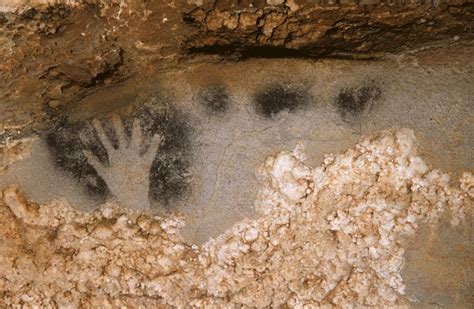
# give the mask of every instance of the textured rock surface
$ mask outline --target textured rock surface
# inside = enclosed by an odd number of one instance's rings
[[[335,60],[313,61],[306,59],[256,59],[235,63],[200,64],[183,70],[170,70],[155,77],[158,81],[137,77],[103,91],[92,94],[77,103],[49,110],[59,115],[49,120],[47,132],[40,130],[28,135],[28,130],[5,126],[6,145],[5,172],[0,179],[0,187],[16,184],[21,186],[26,195],[40,203],[47,203],[53,199],[66,196],[72,207],[91,211],[107,198],[123,196],[107,189],[120,183],[122,177],[113,177],[107,185],[88,163],[82,150],[93,150],[106,167],[108,152],[88,124],[99,118],[110,130],[112,142],[117,147],[111,116],[117,112],[131,126],[135,116],[141,118],[148,134],[162,133],[166,140],[158,152],[151,179],[151,197],[154,210],[176,210],[186,214],[188,221],[184,234],[187,241],[203,243],[210,236],[216,236],[241,219],[254,216],[253,205],[258,186],[254,171],[266,156],[282,149],[291,149],[301,140],[310,154],[307,161],[314,166],[321,164],[325,153],[337,153],[352,146],[361,136],[392,127],[409,127],[415,131],[420,141],[420,150],[429,165],[449,173],[457,180],[463,171],[472,171],[474,166],[470,146],[474,141],[474,132],[471,83],[473,76],[473,65],[469,50],[454,45],[449,49],[433,49],[414,55],[408,54],[382,61],[365,61]],[[34,138],[35,142],[30,157],[13,162],[22,138]],[[130,176],[147,176],[147,170],[130,171]],[[143,106],[148,106],[157,113],[137,113]],[[138,198],[124,201],[128,205],[138,202]],[[82,133],[91,138],[84,143],[81,139]],[[140,198],[146,200],[145,193]]]
[[[198,305],[202,306],[357,305],[380,307],[395,305],[472,307],[473,258],[472,217],[473,188],[472,167],[472,51],[473,2],[469,0],[396,3],[387,1],[231,0],[144,1],[140,0],[0,0],[0,303],[0,307],[77,307]],[[83,123],[121,111],[126,117],[134,107],[153,103],[161,108],[162,97],[169,97],[167,104],[181,113],[157,113],[152,132],[164,135],[163,150],[150,168],[150,156],[138,178],[145,179],[135,196],[127,187],[128,170],[147,149],[108,161],[119,147],[110,145],[101,162],[87,172],[78,127],[60,125]],[[183,212],[183,216],[122,209],[110,201],[94,200],[72,175],[58,168],[60,164],[88,184],[98,184],[93,171],[102,170],[107,183],[98,183],[104,191],[131,208],[157,202]],[[326,156],[320,168],[323,154],[346,149],[360,137],[390,127],[412,127],[421,141],[420,160],[410,130],[389,131],[367,138],[343,154]],[[304,163],[302,149],[277,153],[303,139],[310,163]],[[258,188],[253,170],[271,153],[257,173],[262,187],[254,209],[252,202]],[[370,61],[311,61],[323,57],[363,58]],[[251,57],[288,57],[311,58],[234,61]],[[53,132],[58,139],[48,144],[43,140]],[[191,194],[177,202],[171,198],[184,192]],[[184,190],[190,177],[194,176],[192,190]],[[455,176],[451,180],[434,166]],[[135,181],[141,167],[132,168]],[[69,156],[79,160],[61,161]]]
[[[372,58],[382,56],[384,52],[396,52],[440,44],[472,41],[473,1],[436,1],[424,4],[413,3],[395,4],[366,1],[335,4],[303,0],[268,2],[263,0],[247,1],[148,1],[131,0],[115,1],[109,0],[65,1],[16,1],[2,0],[0,5],[0,94],[2,109],[0,120],[24,126],[39,126],[49,117],[55,116],[57,111],[111,85],[123,83],[137,75],[154,79],[164,68],[185,68],[192,63],[219,60],[223,57],[270,57],[293,56],[315,57],[328,56]],[[200,56],[196,54],[217,54],[218,56]]]
[[[106,205],[89,215],[72,209],[58,201],[48,205],[38,205],[29,201],[13,186],[2,191],[3,202],[0,206],[0,293],[2,306],[98,306],[117,305],[136,306],[181,305],[217,306],[242,305],[246,306],[357,305],[379,307],[408,304],[401,274],[405,257],[406,236],[414,235],[422,222],[434,225],[446,210],[453,225],[472,215],[474,180],[471,174],[465,172],[458,188],[448,186],[449,176],[439,171],[430,171],[417,153],[413,135],[409,129],[395,132],[386,132],[364,139],[353,148],[337,156],[329,155],[321,167],[313,169],[304,164],[301,148],[268,157],[258,173],[263,187],[255,205],[262,217],[256,220],[245,220],[235,225],[223,234],[200,247],[186,245],[178,234],[182,223],[178,218],[162,218]],[[456,304],[466,307],[466,295],[461,295]]]
[[[0,122],[11,121],[13,117],[15,123],[25,125],[40,125],[41,120],[54,116],[45,106],[60,110],[72,102],[76,102],[96,91],[124,81],[139,73],[151,76],[164,67],[177,64],[181,54],[180,42],[184,34],[180,11],[182,7],[181,1],[143,3],[139,1],[89,1],[79,3],[75,1],[40,1],[28,2],[24,5],[18,5],[14,8],[0,13],[0,57],[3,61],[0,65],[0,95],[2,99],[2,112],[0,116]],[[25,110],[29,111],[22,115]]]
[[[254,1],[254,5],[242,5],[242,1],[229,1],[227,6],[218,6],[217,3],[226,1],[217,1],[193,10],[186,14],[186,21],[199,29],[198,33],[186,38],[185,46],[188,50],[215,53],[240,52],[245,56],[320,56],[325,55],[355,57],[370,57],[382,52],[397,52],[422,46],[427,43],[437,40],[457,38],[470,39],[474,9],[474,4],[470,2],[456,1],[423,4],[412,1],[406,4],[391,4],[375,1],[369,1],[355,5],[350,3],[344,4],[321,4],[311,1],[274,1],[273,6],[268,7],[262,2]]]

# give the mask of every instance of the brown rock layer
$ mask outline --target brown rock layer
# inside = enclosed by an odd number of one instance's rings
[[[199,31],[188,37],[184,46],[190,52],[208,52],[212,53],[239,52],[249,56],[285,56],[292,55],[315,56],[335,55],[344,56],[372,55],[382,52],[397,52],[407,48],[415,48],[435,40],[450,38],[468,38],[473,25],[474,2],[470,1],[449,1],[437,4],[433,3],[389,4],[378,2],[365,5],[319,4],[313,1],[288,1],[277,6],[259,5],[243,8],[237,4],[220,7],[217,0],[214,5],[204,5],[187,12],[185,20]],[[231,1],[239,4],[243,1]]]
[[[7,127],[37,127],[52,118],[59,116],[86,97],[103,89],[135,78],[132,84],[140,84],[139,79],[156,79],[164,69],[186,66],[190,63],[209,61],[214,57],[197,57],[200,53],[237,57],[267,57],[290,56],[318,57],[331,56],[359,58],[372,58],[386,52],[394,52],[426,46],[435,41],[469,43],[473,24],[474,4],[473,0],[465,0],[403,4],[389,4],[371,1],[330,4],[304,0],[268,1],[259,0],[179,1],[137,1],[88,0],[71,2],[63,1],[30,5],[19,5],[13,9],[4,9],[1,5],[10,2],[0,1],[0,97],[1,105],[0,122]]]

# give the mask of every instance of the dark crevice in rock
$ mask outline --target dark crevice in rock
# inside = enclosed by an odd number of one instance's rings
[[[227,45],[216,45],[199,48],[191,48],[187,51],[189,55],[198,54],[204,54],[219,55],[224,58],[228,58],[242,60],[253,58],[313,58],[317,56],[307,49],[300,49],[298,50],[275,46],[261,46],[243,47],[238,44],[231,44]]]

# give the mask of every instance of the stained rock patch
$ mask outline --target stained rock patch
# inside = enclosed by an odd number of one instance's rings
[[[133,208],[146,208],[150,206],[150,201],[166,207],[173,201],[180,198],[187,190],[190,176],[189,171],[189,129],[184,118],[177,111],[165,110],[159,112],[146,108],[142,108],[129,118],[112,115],[100,120],[96,119],[74,123],[69,123],[67,119],[62,119],[53,125],[46,135],[46,140],[56,163],[57,167],[67,172],[87,188],[90,193],[104,200],[110,197],[118,199],[121,204]]]
[[[207,111],[212,115],[221,115],[228,110],[231,103],[227,89],[223,86],[219,85],[213,85],[202,91],[199,99],[202,105],[204,105]]]
[[[342,118],[345,120],[357,119],[359,117],[370,112],[374,105],[381,97],[382,91],[378,86],[374,85],[367,86],[363,86],[359,88],[346,88],[341,90],[338,94],[335,99],[335,104]]]
[[[281,112],[284,111],[292,112],[304,107],[309,103],[309,97],[305,90],[301,88],[286,86],[278,84],[270,85],[256,93],[254,98],[255,102],[255,108],[257,113],[266,118],[272,118]]]

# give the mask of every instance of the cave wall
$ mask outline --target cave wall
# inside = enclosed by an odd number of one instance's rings
[[[163,70],[184,69],[190,65],[208,62],[229,61],[252,57],[304,57],[312,59],[331,57],[358,59],[379,59],[385,55],[455,44],[462,46],[471,44],[474,5],[472,1],[395,2],[391,1],[314,1],[298,0],[276,1],[229,1],[135,1],[88,0],[80,1],[10,1],[0,1],[0,94],[3,110],[0,120],[4,128],[30,127],[43,128],[48,120],[62,114],[95,92],[134,78],[158,78]]]

